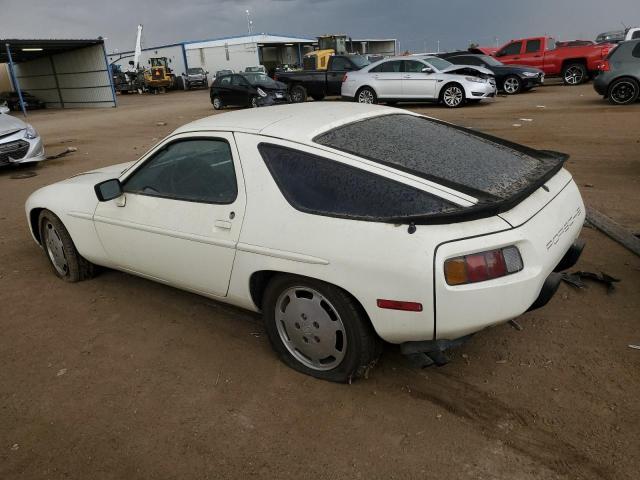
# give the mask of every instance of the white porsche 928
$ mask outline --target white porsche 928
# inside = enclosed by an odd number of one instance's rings
[[[300,371],[327,380],[345,382],[361,375],[377,361],[382,340],[400,345],[403,353],[424,359],[424,363],[445,363],[444,349],[487,327],[505,322],[548,302],[559,284],[559,271],[574,265],[584,244],[578,239],[586,212],[578,188],[563,166],[566,156],[555,152],[535,150],[419,115],[392,108],[349,103],[315,102],[218,114],[180,127],[137,161],[84,173],[35,191],[26,202],[26,214],[34,239],[43,249],[55,274],[70,283],[92,277],[96,265],[131,273],[264,314],[269,339],[283,362]]]

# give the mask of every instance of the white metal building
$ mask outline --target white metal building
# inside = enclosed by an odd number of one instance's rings
[[[12,87],[17,91],[27,91],[46,103],[47,108],[110,107],[116,107],[115,92],[107,63],[103,40],[100,38],[88,40],[14,39],[0,40],[0,63],[8,63]]]
[[[371,38],[361,39],[350,39],[347,42],[348,51],[355,53],[386,56],[394,56],[398,54],[397,49],[397,39],[375,39]]]
[[[278,64],[302,64],[302,56],[312,49],[317,40],[306,38],[266,34],[256,34],[243,36],[230,37],[185,43],[186,54],[189,67],[201,67],[212,73],[219,70],[228,69],[235,71],[242,71],[249,66],[264,65],[268,69],[273,68]]]

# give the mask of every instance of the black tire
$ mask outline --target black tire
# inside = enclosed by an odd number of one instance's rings
[[[522,92],[522,82],[520,78],[516,75],[510,75],[504,79],[503,86],[503,91],[508,95],[514,95]]]
[[[636,102],[640,95],[640,86],[636,80],[632,78],[622,78],[616,80],[610,84],[607,95],[609,102],[614,105],[627,105]]]
[[[249,100],[249,107],[254,108],[258,108],[258,97],[256,96],[252,96]]]
[[[266,330],[272,346],[282,361],[292,369],[323,380],[344,383],[366,375],[375,364],[381,352],[381,342],[373,330],[367,317],[361,306],[343,290],[333,285],[314,279],[292,275],[282,274],[273,278],[266,288],[263,300],[263,310]],[[292,354],[282,339],[276,319],[276,310],[279,298],[292,288],[309,289],[318,293],[332,305],[344,327],[345,343],[345,349],[344,356],[338,365],[329,370],[319,370],[306,365]],[[314,317],[308,319],[303,312],[301,321],[311,322]]]
[[[300,85],[295,85],[290,88],[291,103],[302,103],[307,101],[307,92],[304,86]]]
[[[466,103],[466,98],[465,94],[464,89],[460,84],[453,82],[448,84],[443,87],[440,93],[440,102],[444,104],[448,108],[458,108],[462,106]],[[456,100],[454,101],[449,99],[450,96],[455,96]]]
[[[40,214],[38,223],[41,243],[52,270],[56,276],[68,282],[74,283],[83,280],[91,278],[96,274],[96,266],[81,256],[78,252],[66,228],[57,216],[48,210],[43,210]],[[53,246],[48,241],[49,236],[59,239],[62,246],[63,254],[66,261],[66,266],[61,272],[54,262]]]
[[[220,97],[218,96],[213,96],[211,100],[213,107],[216,110],[220,110],[225,107]]]
[[[359,103],[368,104],[376,104],[378,103],[376,92],[370,87],[366,86],[359,89],[356,93],[354,98],[355,102]]]
[[[310,97],[312,97],[314,101],[320,101],[324,100],[325,96],[326,95],[313,95]]]
[[[562,70],[562,76],[564,84],[567,85],[573,86],[581,84],[588,80],[588,73],[586,67],[583,63],[577,62],[569,63],[564,66]]]

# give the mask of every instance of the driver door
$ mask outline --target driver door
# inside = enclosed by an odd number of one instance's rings
[[[421,71],[428,66],[421,62],[414,60],[404,60],[404,72],[402,85],[403,97],[408,98],[422,99],[429,98],[427,99],[435,98],[436,94],[436,87],[437,75],[433,72],[425,72]]]
[[[245,209],[245,190],[235,142],[232,133],[199,132],[178,135],[168,139],[121,178],[124,192],[121,197],[105,202],[100,202],[94,214],[94,223],[99,237],[112,262],[120,269],[189,290],[213,296],[226,296]]]

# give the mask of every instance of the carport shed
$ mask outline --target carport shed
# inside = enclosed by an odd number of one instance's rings
[[[13,87],[20,97],[22,91],[27,91],[46,103],[47,108],[110,107],[116,107],[115,92],[112,77],[108,67],[103,39],[99,38],[86,40],[40,39],[12,39],[0,40],[0,63],[7,63]]]

